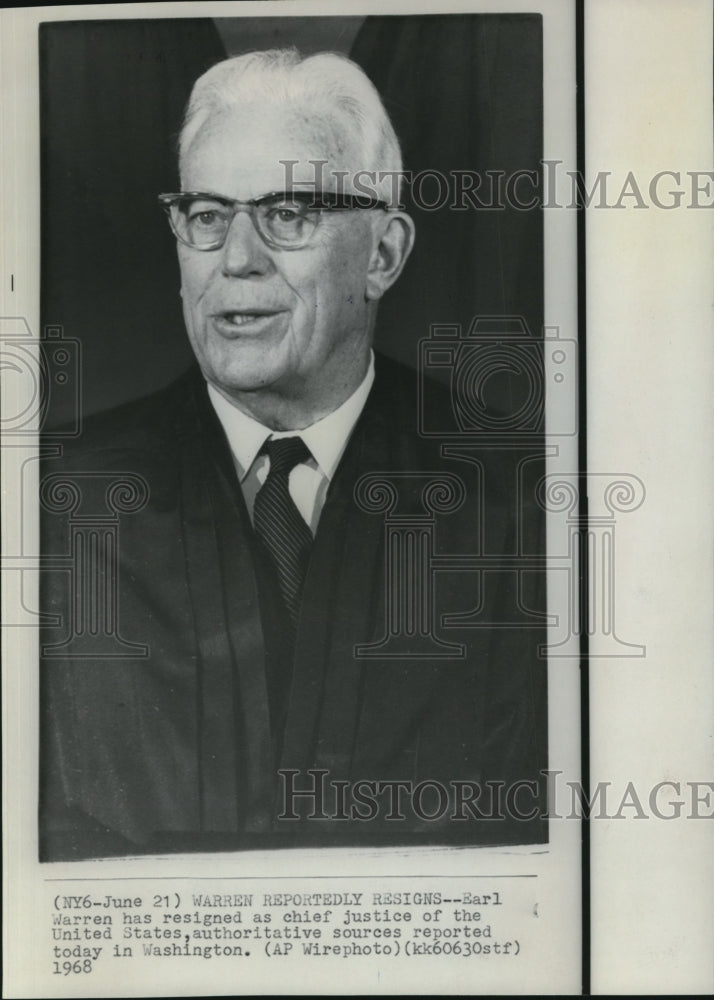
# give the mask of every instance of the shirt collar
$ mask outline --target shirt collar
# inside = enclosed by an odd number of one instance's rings
[[[239,481],[244,480],[266,440],[295,436],[301,437],[309,449],[320,470],[331,481],[351,433],[363,409],[372,386],[375,374],[374,355],[370,351],[370,363],[365,377],[353,394],[335,410],[312,425],[300,431],[274,432],[233,405],[212,384],[208,384],[209,398],[222,425],[238,467]]]

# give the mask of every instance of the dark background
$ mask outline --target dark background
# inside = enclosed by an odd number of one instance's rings
[[[540,15],[482,15],[256,18],[54,22],[40,26],[42,217],[42,325],[61,326],[66,337],[81,343],[84,416],[168,384],[192,359],[183,324],[174,240],[155,198],[159,191],[177,190],[176,141],[183,109],[195,78],[220,58],[257,48],[294,45],[304,51],[340,50],[362,65],[380,91],[401,142],[406,170],[502,170],[537,170],[542,156],[542,45]],[[543,244],[541,211],[504,210],[455,212],[446,207],[438,211],[412,210],[417,226],[417,245],[400,280],[381,303],[376,344],[384,352],[416,367],[418,340],[429,335],[430,323],[468,325],[475,315],[523,315],[533,334],[540,335],[543,319]],[[71,420],[70,403],[49,395],[48,425]]]

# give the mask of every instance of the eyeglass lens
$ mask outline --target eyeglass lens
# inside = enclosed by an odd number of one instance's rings
[[[258,231],[269,243],[285,247],[302,246],[308,241],[319,221],[319,210],[296,199],[281,197],[241,206],[216,199],[189,197],[178,199],[171,207],[171,218],[175,230],[180,239],[194,247],[207,249],[220,247],[224,242],[235,214],[241,211],[249,212]]]

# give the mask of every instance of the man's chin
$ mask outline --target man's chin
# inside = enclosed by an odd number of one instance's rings
[[[234,376],[225,372],[219,372],[208,379],[222,395],[229,399],[239,400],[243,396],[266,394],[270,394],[274,383],[268,376],[248,373],[244,372]]]
[[[271,396],[277,391],[281,381],[281,370],[264,365],[252,365],[246,360],[232,358],[229,364],[216,363],[204,369],[204,374],[208,381],[224,396],[230,401],[240,402],[241,397]]]
[[[229,349],[212,352],[201,366],[207,379],[220,391],[229,397],[234,394],[268,392],[283,378],[290,367],[280,351],[270,352],[266,350],[266,345],[247,342],[234,342]]]

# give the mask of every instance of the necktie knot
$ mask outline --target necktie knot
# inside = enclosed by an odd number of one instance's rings
[[[270,461],[269,475],[276,473],[289,474],[295,466],[311,458],[310,452],[302,439],[296,436],[286,438],[274,439],[266,441],[262,450],[268,457]]]

